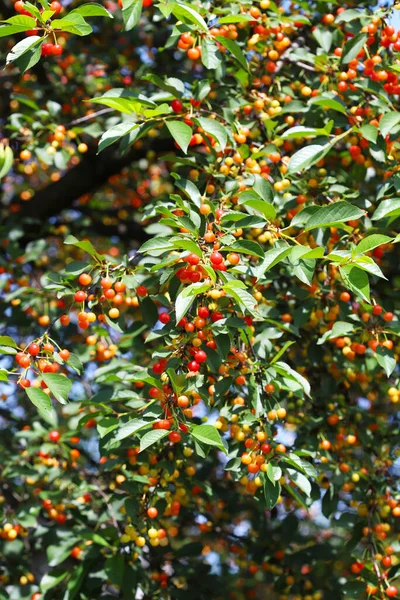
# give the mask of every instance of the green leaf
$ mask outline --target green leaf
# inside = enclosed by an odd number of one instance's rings
[[[123,581],[125,566],[125,560],[123,554],[116,554],[107,558],[104,563],[104,569],[107,575],[107,577],[110,581],[112,585],[120,587],[122,585]]]
[[[140,443],[140,452],[141,452],[148,448],[162,439],[169,435],[169,430],[159,429],[153,429],[147,433],[141,438]]]
[[[109,129],[103,133],[99,141],[98,152],[100,152],[104,149],[112,144],[128,133],[139,127],[138,124],[131,121],[125,121],[114,126]]]
[[[308,508],[299,492],[290,485],[285,483],[283,487],[284,487],[289,494],[296,500],[296,502],[306,510],[308,510]]]
[[[272,510],[277,503],[281,492],[281,486],[279,482],[272,482],[268,477],[264,475],[263,478],[263,487],[265,499],[265,505],[267,510]]]
[[[321,207],[306,221],[305,228],[306,231],[319,227],[330,227],[351,220],[357,220],[364,216],[365,211],[345,201],[338,201],[340,202],[335,202],[327,206]]]
[[[186,4],[182,2],[176,2],[172,10],[172,14],[180,20],[186,21],[194,24],[202,29],[208,33],[208,28],[207,24],[198,12],[190,5]]]
[[[378,128],[374,126],[368,124],[361,127],[359,132],[363,138],[371,142],[371,143],[375,143],[377,139],[378,135]]]
[[[211,283],[197,282],[199,283],[194,283],[184,288],[180,293],[176,299],[175,306],[176,317],[176,321],[179,322],[185,315],[189,309],[195,297],[205,292],[211,287]]]
[[[341,64],[347,64],[357,57],[357,56],[364,46],[367,40],[368,35],[361,33],[356,35],[345,43],[343,47],[343,51],[340,60]]]
[[[379,123],[379,128],[382,135],[384,137],[391,133],[394,128],[400,123],[400,112],[388,112],[383,115]]]
[[[30,36],[17,43],[6,56],[6,63],[7,65],[14,62],[21,72],[24,72],[36,64],[40,60],[41,54],[41,48],[44,38],[39,36]]]
[[[213,119],[205,118],[197,118],[196,120],[199,125],[204,131],[215,139],[220,146],[222,152],[225,149],[228,138],[227,129],[223,126],[217,121]]]
[[[256,309],[257,305],[257,301],[255,299],[250,293],[243,289],[239,288],[234,288],[227,284],[222,287],[232,299],[233,298],[239,306],[241,311],[245,314],[245,313],[249,313],[254,316],[258,316]]]
[[[223,36],[216,36],[216,40],[223,46],[228,49],[241,66],[247,71],[249,70],[249,66],[246,58],[238,43],[235,41]]]
[[[375,357],[378,363],[384,370],[388,378],[392,374],[397,364],[392,352],[390,352],[386,347],[379,346],[376,350]]]
[[[310,476],[308,477],[316,478],[318,477],[318,473],[313,465],[309,462],[301,458],[295,453],[292,452],[283,456],[282,460],[297,470],[301,471],[304,474]]]
[[[287,363],[281,362],[276,362],[274,365],[274,369],[283,376],[295,380],[303,390],[306,395],[310,397],[311,389],[308,380],[296,371],[290,367]]]
[[[243,23],[247,22],[254,21],[254,19],[251,15],[247,14],[243,14],[229,15],[222,17],[218,19],[219,24],[224,24]]]
[[[270,366],[271,365],[278,361],[285,352],[290,347],[295,343],[293,340],[288,340],[279,351],[273,358],[270,362]]]
[[[287,472],[290,478],[296,485],[301,490],[309,497],[311,492],[311,484],[307,477],[295,470],[291,469],[287,469]]]
[[[0,26],[0,38],[10,36],[15,34],[22,33],[26,31],[26,27],[25,26],[17,25],[3,25],[5,26]]]
[[[282,469],[278,466],[273,465],[271,462],[269,462],[267,468],[266,474],[268,478],[275,487],[277,481],[282,477]]]
[[[126,90],[121,88],[115,88],[108,91],[101,96],[91,99],[90,102],[92,103],[104,105],[129,115],[140,113],[143,109],[143,105],[151,108],[155,108],[155,104],[146,100],[147,99],[141,97],[139,98]]]
[[[211,425],[204,424],[202,425],[193,425],[191,429],[191,434],[196,440],[200,442],[217,448],[226,454],[227,452],[219,432],[215,427]]]
[[[288,167],[288,173],[295,173],[307,169],[318,162],[327,154],[332,145],[328,144],[322,145],[314,144],[302,148],[291,156]]]
[[[206,37],[201,40],[201,60],[204,66],[208,69],[214,69],[218,68],[221,64],[221,54],[219,50],[217,45],[209,38]]]
[[[350,264],[339,268],[342,277],[347,287],[363,300],[370,302],[370,289],[368,276],[365,271],[358,267]]]
[[[90,34],[93,30],[91,26],[86,22],[82,15],[74,11],[63,18],[59,19],[54,19],[52,22],[52,28],[55,30],[60,30],[64,31],[80,36],[86,36]]]
[[[113,18],[113,15],[103,6],[101,4],[88,2],[74,9],[69,14],[77,13],[84,17],[97,16],[102,16],[110,18]]]
[[[400,215],[400,199],[394,198],[395,199],[383,200],[376,209],[371,219],[374,220],[379,220],[386,217],[394,217]]]
[[[393,239],[391,237],[379,234],[373,234],[366,237],[356,246],[355,252],[355,256],[356,255],[368,252],[384,244],[390,243]]]
[[[255,191],[261,198],[267,202],[273,202],[274,198],[274,193],[271,184],[259,175],[254,175],[254,182],[252,186],[253,191]]]
[[[331,330],[326,331],[317,341],[317,345],[322,345],[325,341],[339,337],[346,336],[354,331],[355,327],[354,324],[342,321],[336,321],[333,326]]]
[[[9,146],[5,146],[2,144],[0,144],[0,181],[9,172],[13,165],[14,155],[13,157],[13,152]]]
[[[333,38],[333,34],[329,29],[320,27],[315,27],[312,33],[314,37],[322,49],[327,53],[329,52],[332,45]]]
[[[184,93],[185,90],[183,82],[179,79],[171,77],[164,80],[160,77],[152,73],[142,76],[142,80],[151,82],[152,83],[159,88],[164,91],[171,94],[172,96],[180,98]]]
[[[30,388],[25,388],[26,393],[33,404],[38,408],[39,412],[44,419],[52,425],[54,421],[54,412],[51,401],[48,395],[40,389],[32,387],[28,387]]]
[[[165,123],[172,136],[182,151],[187,155],[187,150],[192,137],[192,130],[190,126],[185,123],[181,121],[166,121]]]
[[[242,205],[248,206],[264,215],[269,220],[276,218],[276,211],[275,207],[271,204],[259,198],[258,194],[251,192],[245,192],[239,196],[239,204]]]
[[[260,245],[256,242],[249,240],[239,240],[233,244],[229,246],[223,246],[221,250],[227,250],[245,254],[262,258],[264,257],[264,252]]]
[[[141,419],[134,419],[127,422],[118,428],[118,430],[112,438],[116,441],[120,441],[130,436],[140,430],[150,425],[150,423]]]
[[[17,345],[11,337],[7,336],[0,336],[0,346],[5,346],[13,348],[17,348],[18,347]]]
[[[140,253],[144,254],[148,254],[151,256],[159,256],[164,253],[168,251],[169,252],[175,248],[174,244],[169,237],[156,237],[149,240],[143,244],[140,248]]]
[[[326,109],[330,109],[334,110],[343,114],[347,114],[346,107],[337,100],[324,96],[319,96],[310,99],[308,103],[310,105],[314,105],[319,106]]]
[[[139,22],[142,11],[142,0],[122,0],[122,15],[124,23],[124,28],[126,32],[134,28]]]
[[[60,374],[48,373],[43,373],[42,378],[45,383],[47,387],[56,399],[62,404],[66,404],[68,397],[69,392],[72,386],[72,382],[65,376]]]
[[[359,19],[364,16],[364,12],[353,9],[348,9],[337,15],[335,21],[337,23],[343,22],[346,23],[356,19]]]
[[[52,572],[45,573],[41,579],[40,584],[40,591],[44,593],[45,592],[55,587],[68,576],[68,571],[64,569],[60,569]]]
[[[105,258],[97,252],[91,243],[87,240],[80,241],[72,235],[70,235],[65,239],[64,244],[69,245],[73,245],[83,250],[94,258],[96,258],[102,262]]]
[[[266,252],[265,257],[263,261],[255,270],[255,275],[259,280],[263,275],[277,264],[283,260],[291,253],[292,249],[291,247],[277,246]]]
[[[36,24],[36,20],[33,18],[29,16],[25,15],[15,15],[6,20],[1,22],[24,27],[26,29],[31,29],[35,28]]]

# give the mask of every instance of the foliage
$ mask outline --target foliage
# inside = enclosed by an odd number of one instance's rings
[[[0,598],[39,600],[261,598],[325,600],[397,597],[400,497],[397,480],[399,428],[399,232],[400,37],[391,24],[390,9],[363,3],[242,1],[124,0],[120,3],[18,2],[12,7],[1,4],[0,38],[7,51],[2,113],[5,133],[0,146],[1,211],[0,304],[4,316],[0,339],[1,497]]]

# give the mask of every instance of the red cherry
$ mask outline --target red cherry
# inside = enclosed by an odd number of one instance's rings
[[[391,598],[396,597],[398,593],[398,589],[394,586],[389,586],[386,590],[386,595]]]
[[[383,316],[384,321],[389,322],[393,320],[394,316],[392,312],[386,312]]]
[[[59,356],[65,361],[69,360],[70,354],[69,350],[65,349],[63,349],[59,352]]]
[[[59,44],[54,44],[52,48],[52,54],[56,56],[60,56],[61,55],[63,51],[63,47]]]
[[[196,254],[192,253],[187,257],[184,259],[191,265],[197,265],[200,261],[200,259]]]
[[[49,439],[50,441],[55,443],[58,442],[61,436],[60,432],[56,430],[52,430],[49,434]]]
[[[15,8],[16,12],[21,13],[24,11],[25,11],[24,4],[22,0],[17,0],[14,5],[14,10]]]
[[[159,362],[155,364],[154,364],[152,368],[153,372],[156,374],[161,374],[164,370],[164,368],[160,362]]]
[[[377,316],[381,314],[383,310],[383,308],[379,305],[374,305],[373,310],[373,315],[375,315]]]
[[[211,340],[206,343],[206,345],[207,347],[213,349],[214,351],[217,347],[217,345],[215,341],[216,340]]]
[[[52,54],[53,46],[53,44],[51,43],[46,43],[44,44],[43,44],[41,52],[42,56],[47,56]]]
[[[158,428],[160,429],[169,430],[171,426],[171,421],[170,421],[167,419],[163,419],[158,422]]]
[[[49,7],[50,9],[51,10],[55,12],[55,14],[59,14],[61,12],[62,8],[62,7],[61,3],[56,0],[55,0],[51,2]]]
[[[85,301],[87,297],[87,293],[81,290],[78,290],[74,295],[74,300],[77,302],[83,302]]]
[[[201,363],[206,361],[207,359],[207,355],[203,350],[199,350],[194,354],[194,358],[197,363]]]
[[[391,566],[392,562],[392,560],[390,556],[386,556],[382,558],[381,563],[383,567],[387,568]]]
[[[203,319],[205,319],[209,317],[210,312],[208,308],[206,307],[199,307],[197,313],[198,311],[198,316]]]
[[[223,261],[223,256],[218,252],[213,252],[210,257],[211,262],[215,265],[218,265],[222,263]]]
[[[180,113],[182,110],[183,109],[183,105],[181,101],[177,99],[176,99],[171,102],[171,106],[172,110],[176,113]]]
[[[147,514],[149,518],[153,519],[157,517],[158,515],[158,510],[154,507],[149,507],[147,511]]]
[[[200,369],[200,364],[196,361],[191,361],[188,363],[188,367],[190,371],[194,372],[198,372]]]
[[[169,440],[173,443],[177,443],[181,441],[181,436],[179,432],[173,431],[168,436]]]
[[[165,324],[169,323],[170,319],[170,315],[166,312],[162,312],[159,316],[159,321],[164,324]]]
[[[26,355],[22,355],[19,359],[19,361],[18,361],[21,367],[24,368],[24,369],[29,367],[31,363],[30,358]]]
[[[146,296],[148,292],[146,287],[144,285],[140,285],[136,290],[137,295],[141,297],[142,297]]]
[[[196,283],[200,281],[201,277],[201,275],[198,271],[190,273],[190,274],[189,278],[192,283]]]
[[[220,312],[214,312],[213,314],[212,312],[211,319],[214,323],[215,322],[224,318],[224,315]]]
[[[144,7],[148,7],[152,6],[152,4],[153,0],[142,0],[142,6]]]
[[[268,443],[263,443],[261,446],[261,452],[265,454],[268,454],[271,450],[271,445]]]
[[[185,327],[186,323],[187,325],[187,321],[186,317],[184,317],[178,322],[178,326],[181,327]]]
[[[28,348],[28,351],[31,356],[36,356],[39,354],[40,350],[40,346],[36,343],[31,343]]]

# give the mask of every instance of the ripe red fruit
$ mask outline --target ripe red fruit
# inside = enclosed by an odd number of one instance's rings
[[[63,47],[59,44],[54,44],[52,48],[52,54],[56,56],[60,56],[61,55],[63,51]]]
[[[83,285],[84,286],[88,286],[92,281],[92,277],[87,273],[81,273],[78,279],[79,284]]]
[[[194,358],[197,363],[201,363],[206,361],[207,359],[207,355],[203,350],[199,350],[194,354]]]
[[[136,290],[137,295],[141,297],[142,297],[146,296],[148,292],[146,287],[144,285],[140,285]]]
[[[376,304],[378,305],[374,305],[373,310],[372,309],[373,315],[379,316],[377,315],[380,315],[382,313],[383,309],[380,305]]]
[[[60,432],[56,430],[52,430],[49,434],[49,439],[50,441],[55,443],[58,442],[61,436]]]
[[[174,112],[178,113],[182,111],[183,107],[183,105],[181,101],[177,99],[176,99],[171,102],[171,107]]]
[[[343,302],[349,302],[351,297],[349,293],[347,292],[342,292],[340,295],[340,300]]]
[[[70,553],[70,556],[74,558],[78,558],[82,551],[78,546],[74,546],[76,547],[73,547]]]
[[[390,556],[384,556],[381,561],[382,566],[386,568],[390,567],[392,563],[392,560]]]
[[[261,446],[261,452],[265,454],[268,454],[271,450],[271,445],[268,443],[263,443]]]
[[[23,0],[17,0],[17,1],[14,5],[14,10],[15,8],[16,12],[21,13],[25,10],[24,5],[25,4],[21,1]]]
[[[189,277],[189,278],[192,283],[196,283],[201,280],[201,276],[200,272],[192,272]]]
[[[63,349],[59,352],[59,356],[65,361],[69,360],[70,354],[69,350],[65,349]]]
[[[36,356],[39,354],[40,350],[40,346],[36,343],[31,343],[28,348],[28,351],[31,356]]]
[[[112,286],[112,281],[109,277],[105,277],[101,279],[100,283],[101,287],[105,290],[111,288]]]
[[[169,323],[170,319],[170,315],[166,312],[164,312],[159,315],[159,321],[164,324],[165,324]]]
[[[194,372],[198,372],[200,369],[200,364],[196,361],[191,361],[188,363],[188,367],[190,371]]]
[[[200,259],[196,254],[192,253],[184,259],[191,265],[197,265],[200,261]]]
[[[52,1],[54,2],[51,2],[49,7],[50,9],[51,10],[55,12],[55,14],[59,14],[61,12],[62,8],[62,7],[61,3],[56,0]]]
[[[212,312],[211,319],[214,323],[215,322],[224,318],[224,315],[220,312],[214,312],[213,314]]]
[[[211,262],[215,265],[218,265],[222,263],[223,261],[223,256],[218,252],[213,252],[210,257]]]
[[[232,265],[237,265],[240,261],[240,256],[236,253],[229,253],[227,257],[228,262]]]
[[[20,386],[25,389],[26,388],[30,387],[31,384],[29,380],[25,378],[24,378],[19,381]]]
[[[29,367],[31,363],[30,358],[26,355],[22,355],[19,359],[18,361],[20,366],[25,369]]]
[[[177,443],[181,441],[181,436],[179,432],[173,431],[168,435],[169,441],[171,441],[173,443]]]
[[[164,368],[160,362],[158,362],[153,365],[152,369],[155,374],[161,374],[164,370]]]
[[[208,308],[206,307],[199,307],[197,312],[199,317],[203,319],[205,319],[209,317],[210,312]]]
[[[383,315],[383,319],[387,322],[389,322],[393,320],[394,316],[392,312],[387,312]]]
[[[389,586],[386,590],[386,595],[391,598],[396,597],[398,593],[398,589],[394,586]]]
[[[74,295],[74,300],[77,302],[83,302],[85,301],[87,297],[87,293],[81,290],[78,290]]]
[[[206,344],[206,346],[214,350],[217,348],[217,344],[216,344],[215,340],[209,340]]]
[[[53,44],[51,43],[46,43],[44,44],[43,44],[41,52],[42,56],[47,56],[52,54],[53,48]]]
[[[158,510],[154,507],[149,507],[147,511],[147,514],[149,518],[153,519],[157,517],[158,515]]]

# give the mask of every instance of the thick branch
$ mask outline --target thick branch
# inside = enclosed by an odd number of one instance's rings
[[[95,149],[91,149],[82,159],[79,164],[69,170],[60,180],[49,185],[36,193],[30,201],[23,204],[21,209],[20,216],[42,221],[59,214],[62,210],[72,207],[74,201],[84,194],[92,193],[107,182],[110,176],[120,173],[122,169],[133,162],[145,157],[150,147],[146,146],[139,149],[132,148],[129,152],[123,155],[118,154],[114,147],[106,149],[98,155],[95,154]],[[162,153],[172,149],[171,139],[166,140],[155,140],[158,152]]]

